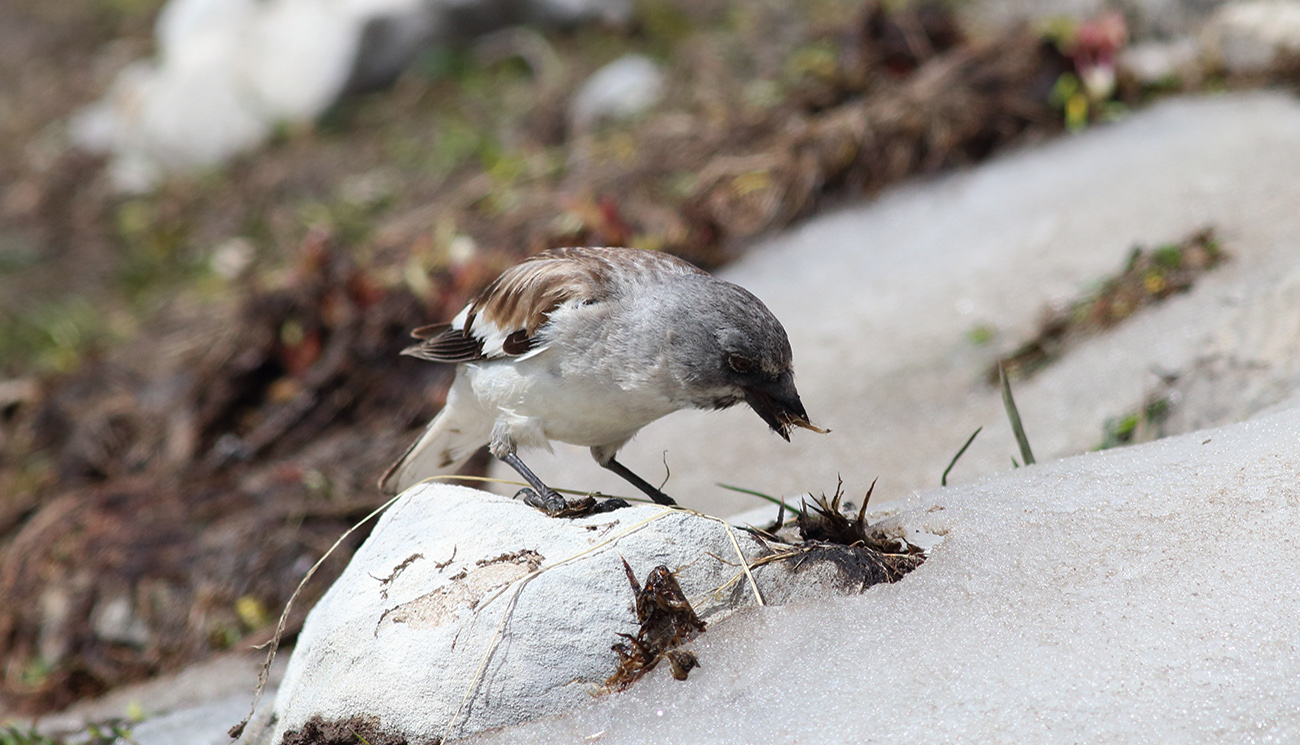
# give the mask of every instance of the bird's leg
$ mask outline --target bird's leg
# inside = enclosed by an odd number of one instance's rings
[[[593,514],[603,513],[630,506],[625,500],[618,498],[609,498],[598,502],[590,495],[569,503],[557,492],[544,484],[522,461],[515,453],[510,452],[500,458],[517,471],[530,484],[532,488],[523,488],[516,494],[516,498],[522,497],[525,503],[553,517],[578,517]]]
[[[567,508],[567,503],[563,496],[543,483],[522,461],[515,452],[509,452],[501,456],[501,460],[518,472],[532,488],[523,488],[516,496],[522,496],[525,502],[531,506],[553,516],[557,516]]]
[[[603,462],[598,457],[597,462],[603,467],[615,473],[630,483],[649,497],[657,504],[675,506],[676,502],[657,488],[653,486],[613,458],[613,456]]]

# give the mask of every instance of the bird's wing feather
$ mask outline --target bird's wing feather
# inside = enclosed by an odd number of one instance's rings
[[[424,479],[437,475],[454,473],[489,439],[493,422],[492,417],[484,417],[482,410],[469,399],[472,395],[466,380],[458,374],[448,394],[446,404],[430,423],[423,433],[385,473],[378,484],[384,493],[394,494],[404,491]]]
[[[565,247],[548,250],[531,257],[504,272],[448,324],[422,327],[412,334],[423,341],[404,350],[403,354],[437,362],[465,362],[525,355],[538,349],[538,334],[556,308],[566,304],[581,305],[599,302],[609,297],[617,284],[613,278],[701,272],[695,267],[671,255],[633,249]]]
[[[412,332],[412,337],[424,340],[403,350],[401,354],[431,361],[454,363],[474,361],[484,358],[482,341],[466,334],[462,330],[453,328],[449,322],[420,328]]]

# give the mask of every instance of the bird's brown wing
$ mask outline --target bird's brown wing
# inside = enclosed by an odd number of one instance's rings
[[[566,247],[548,250],[533,256],[505,271],[478,296],[450,323],[424,327],[413,333],[422,342],[405,349],[402,354],[439,362],[464,362],[522,355],[536,349],[538,333],[556,308],[566,304],[584,305],[608,299],[621,277],[701,272],[697,268],[678,258],[662,253],[624,248],[588,248]]]

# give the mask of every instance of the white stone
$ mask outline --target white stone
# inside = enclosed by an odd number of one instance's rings
[[[125,191],[147,190],[168,173],[213,166],[262,143],[278,123],[310,121],[337,98],[350,75],[364,23],[381,14],[423,16],[424,0],[266,0],[171,0],[160,15],[156,30],[158,53],[156,62],[137,62],[120,75],[106,98],[81,113],[71,124],[73,139],[84,147],[116,155],[110,172],[117,187]]]
[[[631,12],[629,0],[534,0],[520,4],[501,0],[170,0],[160,13],[156,28],[157,59],[133,63],[120,75],[104,98],[75,115],[68,129],[77,146],[111,155],[110,176],[116,189],[130,192],[147,191],[168,175],[219,165],[233,156],[260,146],[280,124],[310,122],[338,99],[349,85],[375,85],[393,76],[424,45],[444,34],[452,35],[455,14],[476,13],[503,23],[521,16],[553,23],[571,23],[590,18],[625,18]],[[367,30],[379,32],[367,40]]]
[[[799,429],[784,443],[743,404],[727,411],[679,412],[649,426],[621,451],[619,460],[654,484],[671,472],[665,491],[687,507],[726,516],[761,503],[715,485],[720,482],[780,496],[831,490],[840,474],[850,496],[860,496],[878,475],[874,506],[936,484],[952,457],[977,426],[985,428],[949,475],[950,485],[1007,469],[1016,450],[997,389],[983,382],[989,364],[1035,333],[1043,308],[1078,297],[1121,268],[1135,243],[1153,246],[1180,239],[1202,225],[1216,225],[1232,260],[1202,278],[1191,292],[1141,312],[1106,334],[1092,338],[1031,379],[1015,383],[1015,397],[1039,461],[1080,453],[1100,444],[1105,420],[1135,411],[1165,372],[1194,374],[1208,358],[1235,360],[1237,392],[1250,392],[1248,406],[1223,407],[1217,398],[1235,393],[1229,384],[1212,400],[1189,393],[1178,406],[1196,427],[1226,424],[1279,403],[1300,389],[1293,361],[1269,350],[1290,349],[1299,307],[1280,286],[1300,264],[1300,103],[1285,93],[1250,93],[1170,100],[1121,121],[995,159],[979,168],[892,189],[870,204],[826,214],[765,240],[719,274],[752,290],[781,319],[791,337],[797,384],[813,422],[833,430],[825,437]],[[628,495],[632,487],[597,466],[585,450],[557,444],[555,456],[528,450],[522,458],[543,480],[554,486]],[[1250,341],[1248,319],[1269,319],[1277,338],[1265,345]],[[967,336],[978,325],[995,330],[994,342],[978,347]],[[493,464],[493,476],[516,478],[509,469]],[[1218,418],[1199,415],[1211,408],[1224,413]]]
[[[1219,59],[1229,73],[1257,73],[1265,71],[1283,53],[1300,54],[1300,3],[1293,0],[1263,0],[1248,2],[1235,2],[1224,5],[1209,19],[1202,33],[1203,42],[1211,53]]]
[[[191,170],[214,165],[261,142],[270,134],[273,121],[263,116],[247,82],[230,58],[237,53],[231,39],[215,33],[194,39],[183,54],[166,57],[164,63],[136,62],[121,73],[104,99],[79,113],[70,124],[71,138],[84,148],[114,154],[109,173],[115,187],[126,192],[149,190],[166,172]]]
[[[252,242],[246,238],[237,236],[227,239],[214,248],[209,263],[214,273],[228,280],[233,280],[243,275],[256,257],[256,248]]]
[[[95,606],[91,614],[91,623],[97,637],[103,641],[144,648],[151,638],[150,628],[134,611],[130,598],[124,595],[116,595],[108,599],[101,599]]]
[[[655,62],[643,55],[626,55],[604,66],[587,79],[571,101],[569,112],[570,129],[579,132],[587,131],[602,121],[632,118],[648,110],[658,103],[662,96],[664,84],[664,75]]]
[[[657,564],[671,568],[699,616],[710,625],[755,602],[755,592],[740,565],[772,551],[753,536],[712,518],[657,506],[639,506],[581,519],[553,519],[513,500],[461,487],[428,483],[409,490],[385,514],[338,581],[312,611],[300,635],[274,705],[274,744],[318,715],[326,722],[373,716],[383,730],[416,742],[429,742],[569,711],[592,700],[601,684],[616,671],[618,632],[636,634],[633,593],[621,562],[627,561],[641,582]],[[833,562],[813,556],[795,569],[792,561],[773,561],[752,570],[758,591],[769,605],[860,591],[862,578],[845,574]],[[707,649],[708,631],[686,648]]]
[[[324,111],[342,92],[354,64],[362,28],[369,19],[383,15],[409,16],[415,23],[423,14],[421,3],[410,0],[400,5],[390,0],[373,3],[349,2],[324,2],[320,0],[277,0],[263,5],[259,22],[244,29],[246,44],[241,55],[233,60],[243,68],[243,75],[264,117],[273,123],[309,121]]]
[[[1196,73],[1201,51],[1196,41],[1189,37],[1181,37],[1171,40],[1154,40],[1139,42],[1121,50],[1117,65],[1134,77],[1140,84],[1153,85],[1181,79]]]

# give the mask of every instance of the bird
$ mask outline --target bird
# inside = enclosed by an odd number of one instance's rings
[[[395,495],[432,476],[453,473],[483,445],[529,483],[516,496],[550,515],[561,515],[572,506],[539,478],[520,459],[520,449],[549,448],[552,440],[588,447],[596,463],[620,476],[658,504],[674,506],[676,501],[617,461],[616,454],[643,426],[681,409],[724,409],[743,402],[787,442],[793,427],[827,432],[811,423],[794,384],[791,346],[782,324],[754,294],[667,253],[620,247],[562,247],[542,251],[505,270],[449,322],[417,328],[411,333],[418,341],[400,354],[458,366],[444,406],[417,440],[381,477],[380,490]],[[610,499],[609,509],[627,504]]]

